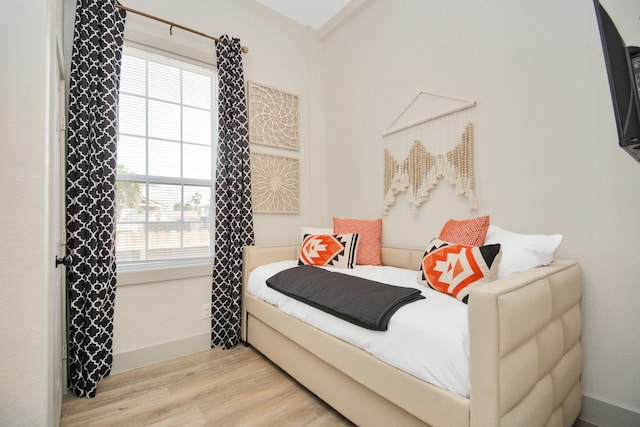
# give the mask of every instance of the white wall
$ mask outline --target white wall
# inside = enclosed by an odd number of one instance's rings
[[[50,146],[55,135],[52,130],[52,100],[57,89],[52,67],[56,66],[55,50],[62,31],[62,1],[51,0],[34,2],[12,2],[3,5],[3,13],[6,18],[0,26],[0,53],[4,59],[2,68],[0,114],[1,119],[0,134],[0,198],[1,202],[0,221],[0,424],[34,426],[55,425],[59,422],[60,402],[60,377],[56,378],[56,363],[60,363],[60,337],[53,337],[55,329],[50,324],[51,319],[59,319],[56,306],[52,302],[51,278],[53,261],[50,225],[48,215],[51,204],[48,182]]]
[[[334,172],[328,176],[329,212],[334,215],[371,218],[382,214],[384,139],[380,136],[420,90],[479,102],[474,112],[476,190],[480,210],[470,211],[466,199],[454,195],[450,184],[440,183],[416,216],[411,213],[401,194],[383,221],[383,241],[387,244],[422,247],[439,232],[445,220],[491,214],[492,223],[522,233],[561,233],[565,235],[557,256],[579,260],[584,276],[583,318],[584,374],[584,395],[640,414],[640,336],[636,330],[640,317],[636,304],[640,299],[640,265],[634,258],[640,233],[640,165],[618,147],[610,96],[592,2],[579,0],[526,2],[505,0],[437,2],[376,0],[353,20],[324,41],[327,162]],[[616,19],[626,21],[620,25],[627,43],[640,45],[640,3],[632,1],[601,0]]]
[[[211,321],[202,317],[202,306],[209,303],[211,296],[211,266],[206,266],[192,277],[184,277],[180,274],[167,278],[167,272],[159,272],[152,278],[149,274],[129,273],[118,273],[114,319],[114,341],[113,345],[114,361],[111,373],[115,373],[193,353],[210,347],[210,335]],[[189,273],[194,274],[191,267]]]
[[[300,110],[300,151],[276,150],[261,146],[251,146],[252,150],[298,158],[300,162],[300,214],[258,214],[254,216],[256,240],[257,244],[275,244],[288,243],[298,238],[300,225],[318,224],[331,225],[325,213],[325,187],[323,181],[310,180],[310,176],[320,176],[324,173],[323,128],[323,98],[320,90],[321,76],[319,45],[311,31],[250,0],[227,1],[185,0],[178,3],[168,0],[128,0],[127,6],[217,37],[224,34],[240,38],[242,45],[249,47],[249,53],[243,56],[245,79],[298,95]],[[209,346],[210,321],[202,319],[202,305],[210,302],[212,266],[201,275],[184,279],[161,280],[145,279],[139,284],[127,274],[119,274],[119,283],[128,283],[117,288],[114,321],[114,372],[189,353]],[[173,35],[168,34],[170,26],[130,13],[127,17],[125,36],[127,40],[215,64],[215,46],[213,41],[173,28]]]
[[[299,225],[329,226],[332,215],[374,218],[382,213],[382,132],[419,91],[429,91],[479,101],[475,113],[475,164],[479,211],[469,211],[465,200],[453,195],[446,184],[440,184],[416,217],[400,199],[384,219],[384,243],[421,247],[438,232],[445,219],[490,214],[494,223],[521,232],[561,232],[566,236],[557,255],[579,260],[584,274],[584,394],[594,399],[639,413],[640,343],[635,329],[640,317],[633,304],[638,301],[640,268],[632,259],[640,226],[637,221],[640,167],[617,146],[608,90],[591,2],[569,0],[560,3],[549,0],[533,3],[493,0],[486,2],[438,2],[377,0],[319,44],[313,31],[298,26],[250,0],[222,1],[128,0],[127,5],[215,35],[226,33],[238,37],[251,49],[245,60],[245,78],[300,95],[301,151],[292,154],[301,159],[301,213],[297,215],[255,215],[257,244],[287,243],[297,239]],[[0,420],[2,424],[46,425],[51,407],[50,378],[48,263],[48,161],[51,33],[50,20],[58,1],[16,2],[5,5],[5,15],[13,17],[0,26],[4,61],[2,82],[1,171],[0,248],[1,272],[0,323]],[[209,276],[125,286],[117,290],[114,347],[119,354],[135,354],[143,347],[152,348],[206,334],[208,324],[200,319],[201,303],[208,302]],[[179,29],[169,38],[167,26],[131,16],[126,26],[144,41],[213,61],[213,46],[195,36],[180,34]],[[635,0],[602,0],[616,19],[624,19],[623,34],[628,43],[640,44]]]

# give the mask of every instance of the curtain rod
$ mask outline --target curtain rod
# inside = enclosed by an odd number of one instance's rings
[[[220,41],[220,39],[218,38],[201,32],[158,17],[125,6],[118,2],[116,2],[116,7],[132,13],[140,15],[145,17],[151,19],[161,22],[165,24],[170,25],[170,33],[174,26],[175,27],[198,35],[215,41]],[[250,49],[246,46],[242,46],[241,49],[242,53],[248,53]]]

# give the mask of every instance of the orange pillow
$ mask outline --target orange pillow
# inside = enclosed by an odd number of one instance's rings
[[[334,234],[359,233],[360,239],[358,246],[356,261],[356,265],[381,265],[381,237],[382,219],[380,218],[373,220],[351,219],[345,219],[333,217]]]
[[[446,222],[442,229],[438,238],[441,240],[451,243],[464,245],[479,246],[483,245],[490,223],[490,218],[489,215],[465,220],[455,220],[451,219]]]

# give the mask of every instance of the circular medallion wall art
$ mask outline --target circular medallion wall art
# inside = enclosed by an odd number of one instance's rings
[[[253,207],[255,213],[299,213],[299,185],[299,164],[297,159],[285,157],[252,152],[251,157],[252,179]]]

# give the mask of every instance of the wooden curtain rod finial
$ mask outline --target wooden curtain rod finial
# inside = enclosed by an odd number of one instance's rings
[[[247,54],[249,52],[249,48],[246,46],[242,46],[241,48],[241,52],[245,54]]]

